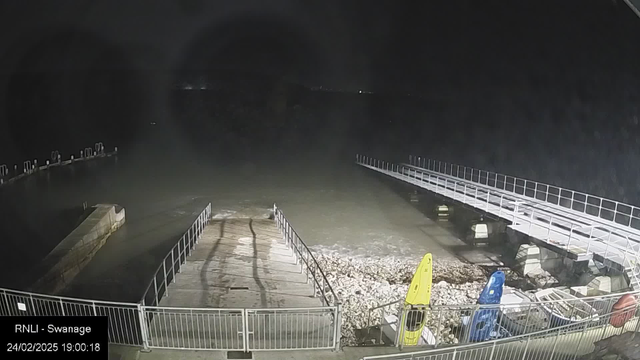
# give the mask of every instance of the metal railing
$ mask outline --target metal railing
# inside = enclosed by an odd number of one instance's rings
[[[526,179],[449,163],[410,155],[409,164],[442,174],[451,176],[538,200],[609,221],[638,230],[640,230],[640,208],[629,204],[551,185]]]
[[[210,308],[191,308],[144,306],[143,311],[148,337],[148,347],[153,348],[215,350],[235,350],[239,351],[246,350],[245,337],[246,320],[243,309],[224,308],[220,309]]]
[[[621,235],[626,241],[624,249],[616,247],[624,253],[621,263],[632,270],[627,274],[634,283],[640,285],[640,260],[640,232],[640,208],[627,204],[547,184],[506,175],[414,156],[409,156],[409,165],[472,182],[491,188],[512,193],[522,198],[532,199],[539,204],[550,204],[557,207],[581,213],[586,215],[589,226],[582,224],[571,224],[569,231],[569,241],[566,248],[570,247],[571,238],[574,228],[589,230],[589,240],[594,237],[597,241],[607,237],[607,248],[602,260],[607,260],[607,250],[613,233]],[[592,224],[593,217],[597,218],[597,224]],[[590,243],[585,250],[588,254]],[[631,263],[626,264],[627,257]],[[607,221],[602,225],[602,220]]]
[[[286,244],[292,249],[306,274],[307,281],[311,280],[314,287],[314,295],[319,295],[324,306],[326,306],[325,311],[331,309],[331,315],[333,320],[334,332],[332,337],[333,341],[333,346],[337,351],[340,346],[342,319],[341,313],[342,309],[339,298],[338,298],[315,257],[293,227],[289,223],[281,210],[274,204],[273,209],[276,225],[280,231]],[[298,309],[297,310],[303,311],[306,309]]]
[[[512,222],[512,227],[525,234],[561,248],[568,254],[576,253],[587,258],[591,256],[599,256],[598,260],[608,265],[619,265],[621,269],[633,269],[639,262],[640,242],[630,237],[629,233],[606,225],[581,222],[571,219],[571,214],[556,214],[548,207],[538,207],[534,204],[525,203],[508,193],[495,188],[479,186],[465,180],[454,180],[448,175],[441,175],[432,171],[419,169],[410,165],[398,165],[360,155],[356,155],[356,163],[445,196],[451,199],[465,203]]]
[[[231,309],[227,308],[186,308],[159,306],[162,297],[168,295],[168,288],[196,245],[200,236],[211,217],[211,204],[209,204],[186,233],[163,260],[146,290],[141,303],[141,308],[145,326],[143,346],[151,348],[252,351],[306,349],[338,349],[339,345],[341,319],[338,299],[313,255],[288,222],[281,210],[274,205],[274,217],[285,242],[294,252],[296,261],[307,274],[307,281],[313,281],[315,295],[320,297],[324,307],[298,308]]]
[[[89,300],[39,294],[7,289],[0,289],[0,316],[108,316],[108,325],[109,343],[125,345],[143,345],[143,338],[139,318],[141,310],[140,304],[104,301]]]
[[[430,306],[419,310],[425,315],[425,325],[433,336],[433,346],[454,345],[474,342],[476,337],[469,330],[469,326],[476,320],[491,314],[495,319],[495,329],[491,328],[486,332],[491,332],[502,329],[502,334],[496,332],[495,336],[513,336],[525,334],[545,329],[549,329],[564,325],[567,321],[557,316],[551,314],[561,310],[566,319],[573,319],[590,317],[599,322],[600,314],[610,313],[614,305],[624,294],[639,295],[640,291],[630,292],[563,300],[530,301],[517,304],[475,304]],[[417,309],[410,307],[404,307],[400,302],[404,299],[399,300],[373,307],[368,311],[368,329],[373,325],[382,328],[392,326],[397,328],[397,322],[392,322],[387,321],[386,316],[392,315],[396,321],[400,318],[408,318],[410,313],[415,313]],[[378,343],[382,344],[383,340],[392,341],[395,346],[403,347],[403,336],[396,339],[384,339],[382,330],[379,334]]]
[[[249,351],[314,349],[334,349],[336,345],[335,322],[337,307],[252,309],[236,308],[190,308],[143,306],[142,309],[148,336],[148,348],[204,350]]]
[[[14,164],[12,172],[6,164],[0,164],[0,185],[13,182],[21,178],[42,170],[46,170],[53,167],[63,166],[71,164],[75,162],[88,160],[101,157],[108,157],[117,154],[119,148],[115,147],[113,152],[106,152],[102,142],[96,142],[93,147],[88,147],[78,153],[81,155],[78,158],[71,154],[68,160],[62,160],[61,153],[57,150],[51,151],[49,159],[45,160],[44,165],[38,165],[38,159],[22,161],[22,169],[19,169],[18,164]]]
[[[286,219],[283,212],[274,204],[273,210],[276,221],[276,225],[282,234],[287,246],[291,247],[301,263],[303,269],[306,273],[308,280],[311,279],[314,286],[314,293],[320,295],[324,305],[329,306],[337,306],[340,302],[334,291],[317,261],[305,243],[301,239],[295,230]]]
[[[176,274],[180,273],[182,266],[195,247],[204,229],[211,217],[211,203],[209,203],[186,232],[182,236],[174,247],[170,250],[156,270],[152,279],[147,287],[141,300],[141,304],[145,306],[157,306],[163,297],[168,295],[168,285],[175,281]]]
[[[393,360],[455,360],[470,359],[490,360],[543,359],[547,360],[560,359],[575,359],[579,356],[587,354],[593,351],[595,342],[616,335],[620,335],[629,331],[638,332],[640,325],[638,314],[640,307],[635,304],[626,308],[600,315],[597,322],[590,319],[550,329],[543,330],[518,336],[453,347],[387,355],[362,357],[362,360],[386,359]],[[612,326],[609,322],[631,312],[632,318],[619,328]]]
[[[186,308],[157,306],[162,298],[168,294],[168,285],[175,280],[211,217],[211,204],[208,204],[188,230],[162,261],[145,291],[139,304],[88,300],[0,289],[0,315],[57,315],[68,316],[85,315],[109,317],[109,343],[140,346],[145,349],[156,348],[249,351],[311,349],[340,349],[341,310],[339,301],[313,255],[288,222],[281,211],[274,206],[278,226],[287,244],[293,251],[303,270],[307,272],[307,279],[315,283],[315,296],[320,296],[324,307],[245,309],[215,308]]]
[[[331,349],[338,349],[339,343],[340,325],[337,306],[328,307],[300,308],[245,309],[248,351],[306,349],[310,350]]]

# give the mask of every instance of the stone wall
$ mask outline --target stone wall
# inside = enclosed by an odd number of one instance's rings
[[[110,234],[122,226],[125,221],[125,210],[113,204],[99,204],[94,207],[92,213],[45,257],[40,271],[42,275],[31,288],[31,291],[50,294],[58,293],[70,284],[75,277],[89,262],[97,252],[105,243]]]

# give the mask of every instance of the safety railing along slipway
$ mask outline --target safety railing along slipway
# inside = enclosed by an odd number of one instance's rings
[[[623,270],[631,270],[634,278],[638,272],[640,243],[624,232],[620,235],[621,231],[605,224],[586,223],[572,218],[573,214],[557,213],[549,207],[541,207],[534,203],[524,203],[509,193],[486,187],[459,179],[452,179],[448,176],[439,174],[408,165],[398,165],[364,156],[356,155],[356,162],[363,166],[445,196],[455,201],[459,201],[512,222],[509,226],[529,236],[553,245],[565,252],[567,256],[577,256],[581,261],[595,257],[606,265]]]
[[[285,242],[294,252],[302,267],[302,271],[306,272],[307,280],[312,282],[314,289],[314,294],[319,297],[323,303],[324,307],[312,309],[314,317],[310,317],[309,310],[303,309],[290,309],[290,311],[300,311],[304,317],[307,311],[305,322],[311,325],[306,327],[308,329],[314,329],[319,326],[321,330],[316,330],[311,334],[307,335],[306,343],[309,343],[309,337],[318,338],[320,346],[311,344],[311,347],[319,349],[327,349],[332,348],[338,350],[340,346],[342,319],[341,313],[342,309],[340,301],[317,261],[308,247],[300,237],[296,231],[287,220],[282,211],[274,204],[273,211],[276,224],[282,235]],[[267,311],[274,312],[281,311],[280,309],[268,309]]]
[[[145,291],[141,300],[142,306],[154,306],[158,305],[163,297],[168,295],[168,285],[175,281],[176,274],[181,272],[182,266],[197,244],[200,237],[211,216],[211,203],[209,203],[186,232],[182,236],[173,248],[167,254],[158,267]]]
[[[84,161],[102,157],[108,157],[117,154],[119,148],[115,147],[113,152],[106,152],[102,142],[96,142],[93,148],[90,146],[79,152],[80,156],[76,157],[72,154],[68,160],[62,160],[62,156],[59,151],[55,150],[51,152],[49,159],[45,160],[45,164],[39,166],[37,159],[23,161],[21,170],[17,164],[13,166],[13,170],[12,172],[6,164],[0,164],[0,185],[11,183],[19,179],[39,171],[46,170],[54,167],[65,166],[80,161]]]
[[[156,348],[241,351],[316,349],[339,349],[340,327],[340,305],[336,296],[314,257],[278,208],[274,204],[274,215],[277,225],[286,243],[293,251],[301,266],[301,270],[307,272],[307,279],[313,281],[316,296],[320,296],[324,306],[311,308],[266,308],[262,309],[226,308],[186,308],[157,306],[162,297],[167,295],[167,285],[175,280],[175,276],[195,245],[205,223],[205,219],[210,219],[210,207],[198,226],[198,220],[194,225],[194,237],[186,234],[173,251],[168,254],[145,293],[143,311],[146,326],[145,347]]]
[[[535,332],[519,336],[452,347],[387,355],[362,357],[362,360],[386,359],[391,360],[515,360],[540,359],[550,360],[559,359],[575,359],[579,356],[591,353],[594,349],[594,343],[612,336],[621,335],[626,332],[632,331],[636,334],[640,328],[640,322],[638,318],[639,306],[635,305],[599,316],[597,323],[590,319],[552,329]],[[627,318],[632,318],[621,324],[623,318]],[[611,323],[618,323],[615,328]]]
[[[605,319],[599,315],[612,312],[613,306],[625,294],[638,295],[638,291],[565,300],[552,300],[520,303],[516,304],[486,304],[440,305],[422,308],[410,307],[403,307],[403,299],[371,308],[368,315],[368,327],[374,324],[383,328],[397,327],[397,322],[391,323],[384,317],[402,312],[401,319],[424,318],[424,323],[433,336],[430,345],[437,347],[463,344],[475,342],[479,339],[488,338],[494,331],[501,336],[516,336],[560,327],[571,321],[578,319],[593,318],[592,326],[602,325]],[[384,339],[392,342],[399,347],[403,347],[404,335],[393,339]],[[383,343],[383,334],[382,330],[379,334],[378,343]],[[563,317],[551,315],[560,313]],[[495,319],[495,321],[484,321],[487,319]],[[423,313],[418,316],[418,312]]]

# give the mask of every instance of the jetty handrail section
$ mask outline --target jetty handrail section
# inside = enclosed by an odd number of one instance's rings
[[[195,247],[205,227],[208,223],[211,217],[211,203],[209,203],[186,232],[182,236],[176,244],[168,253],[158,267],[147,287],[141,300],[141,304],[145,306],[157,306],[162,298],[168,295],[168,287],[171,282],[175,282],[175,275],[181,271],[182,265],[186,262],[187,258]]]
[[[314,286],[314,291],[317,295],[319,292],[324,305],[329,306],[337,306],[340,302],[331,285],[328,281],[324,273],[316,259],[312,253],[293,227],[289,223],[281,210],[274,204],[273,210],[276,224],[282,235],[287,245],[293,249],[304,270],[307,275],[307,279],[311,278]]]
[[[462,202],[512,222],[510,226],[527,235],[550,244],[554,244],[568,254],[575,254],[575,249],[579,249],[585,260],[594,255],[600,256],[598,260],[609,266],[618,265],[621,270],[635,269],[640,253],[637,248],[640,244],[609,226],[589,224],[571,219],[570,214],[557,214],[546,207],[536,207],[536,204],[530,204],[519,201],[517,197],[501,190],[480,185],[467,181],[440,174],[408,165],[398,165],[360,155],[356,155],[356,162],[361,165],[398,179]],[[636,275],[634,270],[631,275]]]
[[[409,155],[409,165],[472,182],[485,186],[512,193],[524,197],[581,213],[608,222],[611,227],[625,231],[627,239],[627,247],[629,247],[629,234],[639,237],[640,223],[640,208],[632,205],[548,184],[507,175],[444,162],[411,155]],[[628,274],[634,277],[635,283],[640,284],[640,262],[636,254],[635,264],[630,264],[632,271]],[[632,253],[638,254],[640,250],[632,246]],[[637,243],[640,238],[632,240]]]
[[[83,150],[79,151],[79,158],[71,154],[68,160],[62,160],[62,155],[57,149],[50,152],[50,157],[45,160],[43,165],[38,165],[38,159],[31,159],[23,161],[21,169],[16,163],[12,169],[5,164],[0,164],[0,185],[11,183],[19,179],[39,171],[46,170],[55,167],[68,165],[80,161],[90,160],[96,158],[115,156],[119,150],[116,146],[112,152],[106,152],[103,142],[96,142],[93,147],[88,147]]]
[[[502,360],[553,359],[557,356],[564,358],[571,354],[575,360],[579,355],[584,355],[593,351],[594,343],[611,336],[618,335],[631,331],[636,332],[640,329],[640,321],[638,317],[640,305],[633,305],[626,308],[617,310],[599,316],[599,321],[595,322],[591,319],[585,320],[554,328],[517,336],[500,339],[445,348],[395,354],[363,357],[362,360],[386,359],[391,360],[431,360],[454,359]],[[625,315],[632,317],[619,328],[612,326],[610,322],[617,322]]]
[[[638,230],[640,230],[640,208],[617,201],[535,181],[478,169],[410,155],[408,164],[446,175],[453,176],[458,178],[531,198],[596,217]]]
[[[609,247],[613,247],[624,253],[621,263],[625,268],[634,286],[639,286],[640,264],[640,233],[635,225],[633,213],[637,208],[627,204],[542,183],[510,176],[413,156],[409,156],[409,166],[424,170],[463,181],[478,184],[485,188],[494,189],[501,194],[510,193],[518,197],[513,200],[532,199],[532,205],[526,204],[520,205],[530,209],[532,221],[535,213],[548,212],[544,207],[549,207],[550,212],[556,219],[560,216],[571,217],[573,221],[566,222],[569,226],[569,239],[566,246],[568,251],[571,242],[573,233],[583,231],[588,239],[587,254],[593,238],[597,241],[606,239],[607,245],[601,260],[606,261]],[[626,240],[623,248],[611,239]],[[487,204],[492,191],[487,191]],[[550,217],[549,224],[553,224],[555,220]],[[531,222],[529,222],[529,236],[531,231]],[[621,213],[617,209],[628,209]],[[624,220],[627,215],[628,221]],[[579,219],[583,222],[574,221]]]

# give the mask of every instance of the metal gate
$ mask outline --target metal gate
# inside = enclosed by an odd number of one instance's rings
[[[168,307],[142,306],[144,322],[146,326],[145,333],[148,347],[154,348],[220,350],[246,350],[245,335],[246,324],[245,309],[184,308]]]
[[[206,308],[187,308],[142,306],[142,315],[144,322],[143,337],[146,343],[144,347],[155,348],[235,351],[287,350],[305,349],[336,349],[339,327],[336,323],[338,308],[336,307],[252,309]]]

